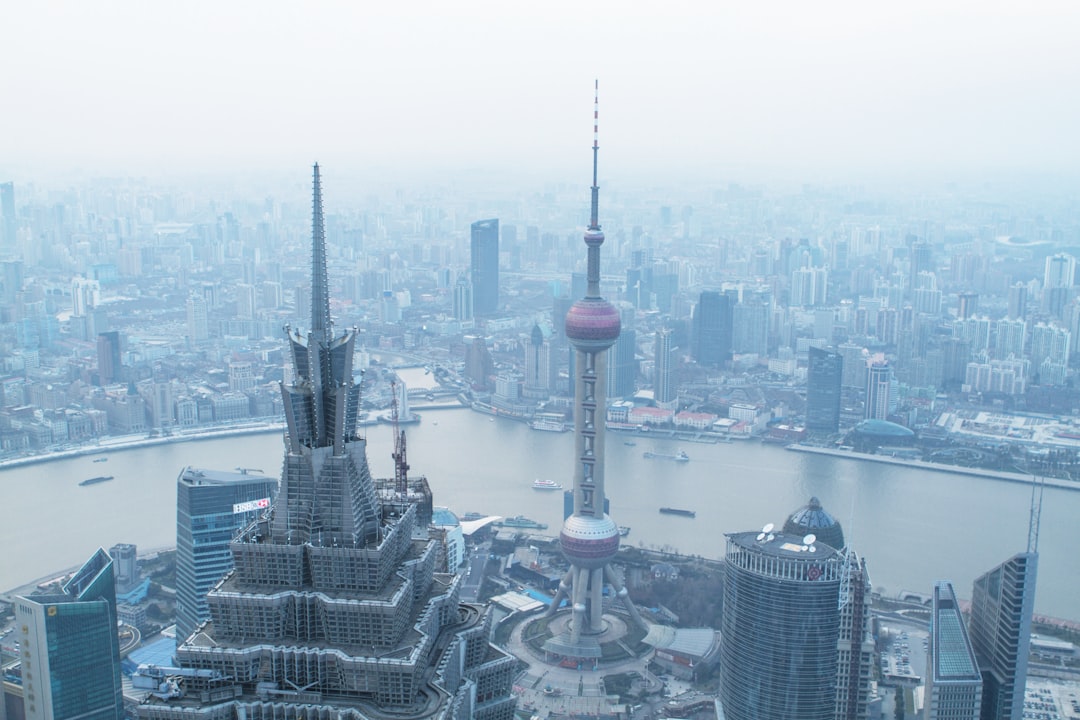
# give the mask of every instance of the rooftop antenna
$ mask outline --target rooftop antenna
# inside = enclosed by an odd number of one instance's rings
[[[1033,474],[1028,535],[1027,552],[1033,554],[1038,552],[1038,542],[1043,494],[1045,484],[1042,476]]]

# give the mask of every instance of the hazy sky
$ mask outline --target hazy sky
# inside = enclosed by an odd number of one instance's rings
[[[317,160],[355,172],[445,174],[489,170],[561,178],[576,177],[591,140],[592,81],[600,78],[602,160],[606,173],[669,178],[684,173],[726,180],[783,176],[830,180],[895,174],[934,177],[1046,172],[1076,176],[1080,153],[1080,3],[1074,2],[683,2],[646,3],[570,0],[535,2],[228,2],[78,2],[7,2],[0,16],[0,180],[71,171],[162,175],[198,169],[284,169]]]

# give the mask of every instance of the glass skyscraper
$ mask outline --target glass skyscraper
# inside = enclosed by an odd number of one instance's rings
[[[840,618],[839,603],[843,565],[835,549],[806,536],[773,533],[768,525],[765,531],[728,534],[722,629],[720,698],[726,720],[834,720],[836,710],[835,699]]]
[[[499,224],[498,219],[488,219],[475,222],[471,226],[471,277],[473,288],[473,307],[476,315],[490,314],[497,311],[499,302]]]
[[[1038,554],[1032,551],[1018,554],[976,579],[973,588],[969,632],[983,680],[981,720],[1023,720],[1025,689],[1037,574]]]
[[[124,717],[120,678],[120,663],[113,567],[112,559],[100,548],[64,586],[61,593],[20,597],[15,600],[16,629],[20,643],[25,717],[29,720],[120,720]]]
[[[269,508],[277,492],[278,480],[246,471],[226,472],[188,467],[181,472],[177,482],[176,622],[178,643],[186,640],[200,623],[210,619],[206,594],[232,567],[231,541],[238,530],[248,525]]]
[[[692,347],[694,359],[701,365],[724,366],[731,362],[732,348],[733,298],[727,293],[706,290],[701,292],[698,303],[693,311],[693,338]]]
[[[843,373],[843,357],[838,353],[814,347],[809,347],[807,383],[806,428],[812,432],[837,433],[839,427],[841,400],[841,388]]]

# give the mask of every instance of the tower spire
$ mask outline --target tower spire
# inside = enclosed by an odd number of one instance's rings
[[[590,222],[585,234],[584,239],[587,246],[587,279],[586,298],[600,298],[600,247],[605,239],[599,223],[598,212],[598,79],[594,85],[594,133],[593,156],[593,183],[591,189],[591,207]]]
[[[598,78],[594,83],[594,133],[593,156],[593,169],[591,193],[591,206],[590,223],[588,229],[591,231],[600,231],[600,226],[598,220],[598,110]]]
[[[328,280],[326,254],[326,242],[319,165],[315,163],[313,175],[312,250],[312,273],[311,332],[325,336],[329,330],[330,322]]]

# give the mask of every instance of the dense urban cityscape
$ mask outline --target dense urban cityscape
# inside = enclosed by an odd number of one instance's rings
[[[0,320],[0,720],[906,720],[1080,720],[1080,581],[1073,538],[1080,500],[1080,236],[1074,7],[948,6],[667,5],[640,11],[631,4],[437,5],[135,4],[18,3],[4,10],[9,67],[0,83]]]
[[[920,216],[844,189],[814,189],[774,198],[763,188],[727,187],[696,205],[649,207],[620,192],[601,233],[595,199],[587,237],[608,246],[604,267],[581,256],[571,189],[490,204],[491,219],[473,220],[453,204],[415,203],[404,197],[368,210],[324,211],[316,167],[314,219],[287,202],[211,204],[122,182],[67,191],[50,207],[7,182],[3,189],[5,336],[2,449],[9,464],[87,452],[102,461],[127,446],[286,426],[287,458],[326,447],[328,483],[302,489],[314,476],[286,461],[282,488],[261,470],[184,468],[178,481],[177,545],[168,662],[132,668],[124,685],[131,715],[162,719],[187,708],[289,702],[374,718],[393,705],[461,717],[509,717],[518,703],[535,711],[566,691],[553,685],[529,701],[511,659],[598,671],[610,660],[634,663],[650,654],[652,670],[634,671],[641,698],[671,695],[662,678],[711,679],[682,699],[688,708],[717,695],[725,717],[875,717],[888,707],[930,708],[999,704],[989,717],[1018,717],[1033,613],[1041,483],[1071,487],[1080,433],[1072,429],[1076,323],[1075,222],[959,198]],[[847,546],[838,522],[814,498],[782,528],[730,533],[726,555],[707,575],[724,575],[721,623],[688,628],[662,603],[640,617],[632,598],[649,591],[638,566],[667,581],[685,571],[663,553],[628,555],[603,493],[603,427],[629,444],[652,433],[696,443],[763,442],[868,460],[911,462],[1033,483],[1029,545],[975,584],[969,634],[951,584],[909,597],[875,596],[866,559]],[[300,692],[299,676],[255,674],[250,691],[201,647],[237,647],[259,634],[342,647],[370,640],[335,640],[326,628],[304,641],[301,626],[229,628],[259,614],[230,605],[258,588],[296,587],[297,601],[348,580],[314,564],[294,580],[244,577],[293,562],[246,555],[281,532],[281,548],[369,544],[418,524],[432,540],[416,557],[454,597],[494,557],[504,592],[467,626],[492,639],[535,606],[551,609],[464,666],[420,696],[421,667],[400,665],[409,682],[378,680],[355,658],[370,690],[333,690],[321,674],[304,676],[323,689]],[[426,479],[408,478],[404,430],[395,430],[395,478],[372,479],[365,458],[343,450],[367,423],[407,427],[427,412],[456,405],[547,433],[586,427],[577,447],[585,469],[567,495],[567,521],[557,541],[570,564],[557,594],[559,553],[528,519],[435,512]],[[136,633],[165,627],[147,614],[150,581],[139,574],[133,545],[99,551],[61,590],[47,584],[14,605],[30,614],[100,596],[102,577],[117,581],[118,615]],[[957,637],[927,636],[925,658],[971,655],[968,685],[913,663],[902,637],[940,631],[954,615]],[[1069,676],[1073,647],[1065,639],[1038,644],[1040,675]],[[596,706],[618,716],[657,710],[631,699],[629,688],[615,697],[594,688]],[[208,501],[230,507],[229,524],[198,540]],[[759,218],[766,209],[816,237],[776,236]],[[435,383],[411,392],[393,367],[422,366]],[[309,504],[329,492],[348,495],[320,512]],[[26,676],[8,669],[5,687],[19,696]],[[575,611],[547,629],[564,596]],[[606,585],[617,587],[622,606],[601,601]],[[781,638],[801,638],[804,653],[776,644]],[[644,456],[690,463],[683,452]],[[326,348],[320,371],[307,348]],[[1075,624],[1061,622],[1058,635],[1075,638]],[[1012,661],[998,659],[1004,632]],[[697,508],[660,508],[693,517]],[[332,327],[352,328],[332,342]]]

